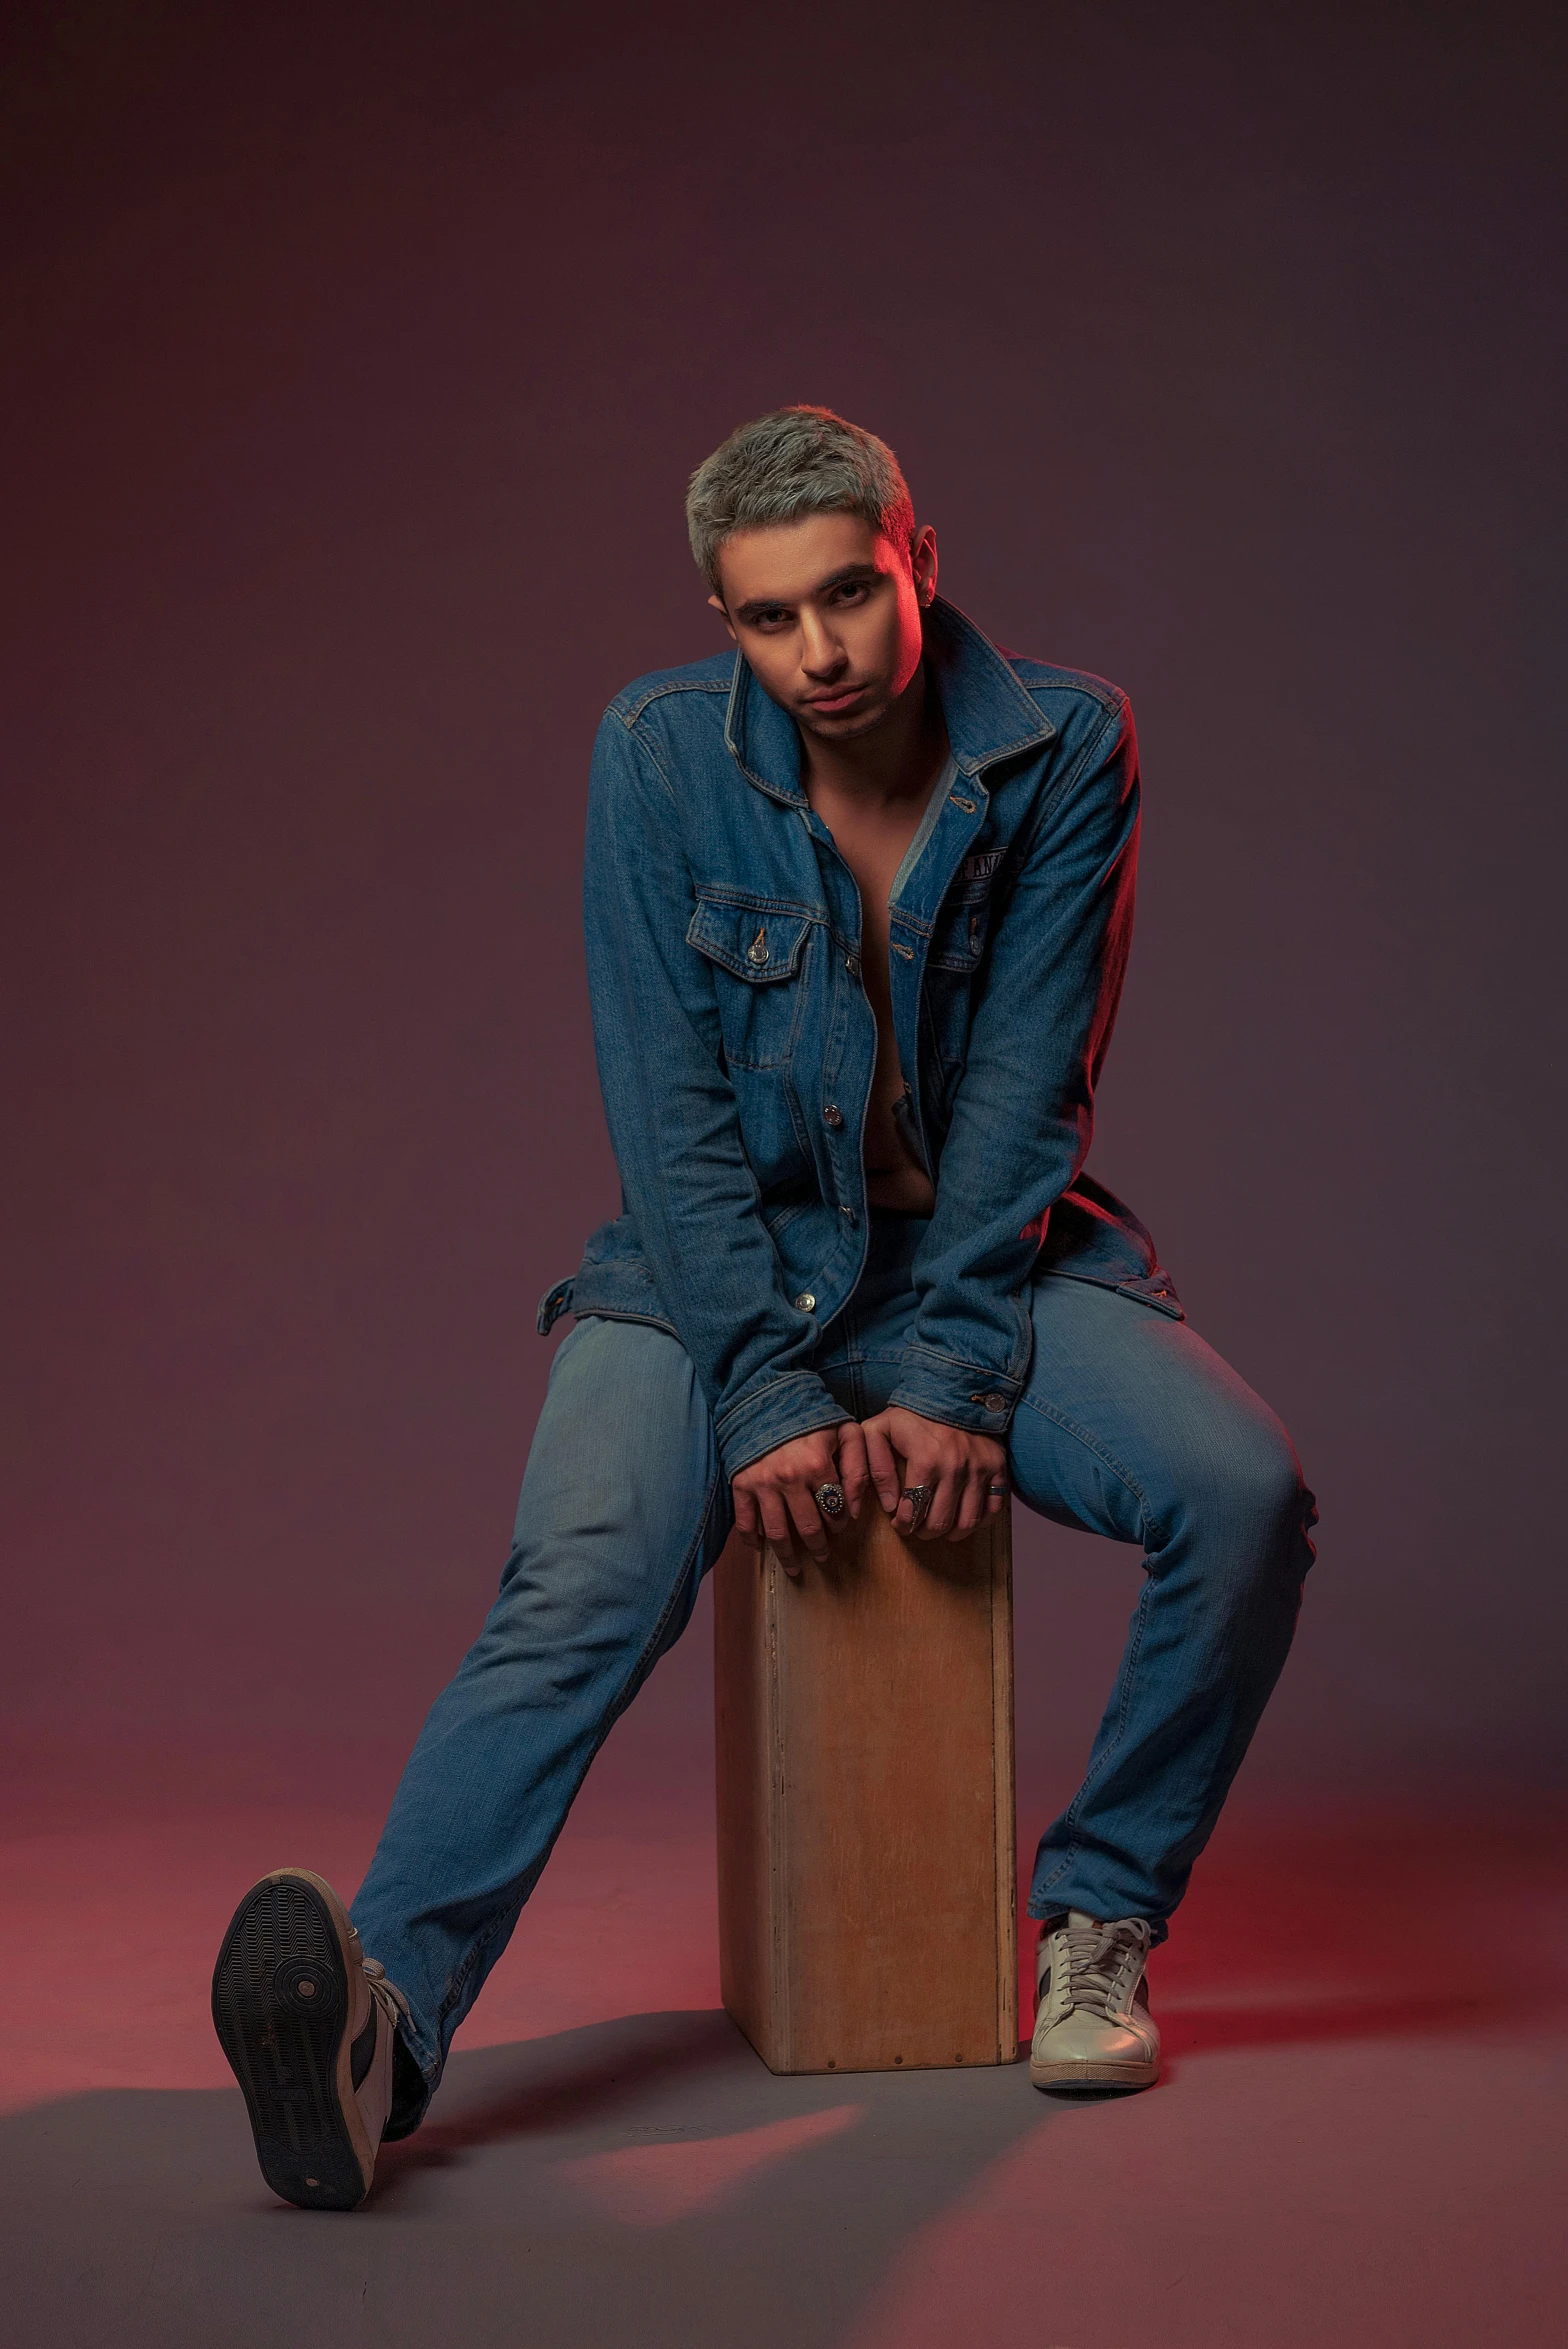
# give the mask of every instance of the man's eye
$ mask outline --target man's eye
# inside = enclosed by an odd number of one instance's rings
[[[868,591],[865,582],[851,582],[845,584],[835,591],[834,598],[835,602],[843,603],[863,600]]]

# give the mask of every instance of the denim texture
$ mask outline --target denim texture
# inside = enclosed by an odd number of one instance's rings
[[[645,1322],[678,1337],[695,1367],[728,1476],[788,1439],[842,1417],[818,1355],[863,1271],[869,1230],[861,1143],[877,1048],[874,1017],[860,977],[861,909],[857,885],[801,787],[799,734],[736,653],[640,679],[610,705],[595,743],[585,864],[585,932],[600,1079],[623,1189],[623,1213],[592,1236],[578,1271],[542,1301],[542,1330],[564,1310]],[[890,899],[892,1008],[914,1146],[936,1180],[936,1203],[913,1266],[915,1298],[892,1399],[937,1421],[1003,1436],[1030,1371],[1030,1276],[1054,1269],[1155,1298],[1169,1294],[1148,1234],[1133,1214],[1085,1174],[1095,1083],[1114,1019],[1130,935],[1138,822],[1137,756],[1126,698],[1101,680],[1003,654],[941,598],[927,616],[926,652],[953,748],[949,782]]]
[[[408,1764],[353,1914],[364,1943],[411,2002],[395,2128],[412,2127],[441,2070],[452,2035],[506,1943],[597,1749],[658,1658],[679,1636],[734,1520],[712,1414],[691,1358],[672,1336],[646,1325],[589,1316],[559,1348],[529,1459],[500,1593],[477,1643],[433,1708]],[[1293,1633],[1315,1514],[1288,1437],[1270,1411],[1173,1311],[1087,1280],[1047,1275],[1024,1286],[1031,1361],[1007,1439],[1017,1499],[1055,1521],[1140,1547],[1146,1579],[1082,1788],[1040,1843],[1028,1907],[1037,1918],[1073,1907],[1099,1917],[1146,1916],[1162,1937],[1280,1670]],[[867,1416],[900,1390],[921,1295],[916,1274],[932,1230],[927,1218],[876,1218],[861,1282],[809,1366],[843,1416]],[[1020,1658],[1020,1703],[1028,1703],[1028,1656]]]

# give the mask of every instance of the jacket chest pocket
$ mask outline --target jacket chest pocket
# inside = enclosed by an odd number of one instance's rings
[[[764,1069],[787,1066],[795,1047],[803,1013],[805,948],[813,922],[807,916],[763,903],[700,897],[687,932],[687,942],[714,965],[719,1013],[728,1062],[739,1068]]]
[[[981,961],[989,928],[991,905],[991,884],[987,879],[961,881],[949,890],[938,915],[928,954],[928,967],[965,974],[972,973]]]
[[[991,909],[990,884],[985,880],[968,880],[955,885],[944,900],[935,925],[927,957],[923,997],[924,1032],[927,1045],[943,1065],[948,1090],[965,1065],[974,998],[974,981],[980,967],[988,935]]]

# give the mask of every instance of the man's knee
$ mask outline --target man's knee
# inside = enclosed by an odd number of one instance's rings
[[[1313,1558],[1307,1531],[1316,1514],[1295,1450],[1282,1426],[1262,1411],[1228,1414],[1183,1465],[1176,1515],[1230,1577],[1270,1576],[1282,1570],[1299,1578]]]
[[[1253,1423],[1238,1448],[1233,1471],[1232,1504],[1243,1520],[1261,1539],[1287,1537],[1300,1528],[1307,1500],[1300,1464],[1286,1431],[1276,1423]]]

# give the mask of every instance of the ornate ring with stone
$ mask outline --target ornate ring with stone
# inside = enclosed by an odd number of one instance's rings
[[[902,1489],[901,1499],[909,1504],[911,1509],[911,1527],[918,1526],[929,1507],[932,1496],[932,1488],[924,1485]]]
[[[822,1514],[830,1518],[836,1518],[844,1512],[846,1505],[844,1493],[840,1485],[830,1482],[815,1488],[813,1496]]]

